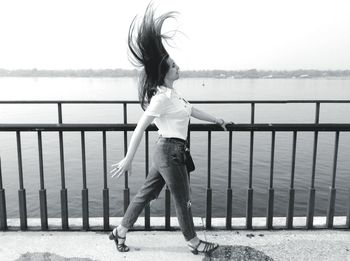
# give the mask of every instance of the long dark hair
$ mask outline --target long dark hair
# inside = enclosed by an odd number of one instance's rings
[[[167,60],[169,56],[161,40],[167,40],[172,37],[161,34],[161,29],[165,20],[169,18],[175,18],[176,12],[168,12],[155,19],[152,3],[150,3],[147,7],[141,23],[136,31],[136,36],[135,33],[136,16],[133,20],[129,28],[128,38],[129,56],[129,60],[136,66],[142,68],[139,78],[138,92],[140,104],[143,109],[145,109],[149,103],[152,97],[157,92],[157,86],[164,85],[164,78],[169,69],[169,66]]]

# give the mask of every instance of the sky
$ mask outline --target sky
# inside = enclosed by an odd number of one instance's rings
[[[165,22],[163,32],[179,29],[167,50],[182,70],[208,70],[212,69],[237,70],[257,69],[262,70],[292,70],[303,69],[336,70],[350,69],[350,1],[345,0],[193,0],[153,0],[158,15],[168,11],[179,11],[177,19]],[[127,56],[127,36],[130,23],[137,14],[141,17],[150,0],[0,0],[0,68],[9,69],[113,69],[117,68],[134,69]]]

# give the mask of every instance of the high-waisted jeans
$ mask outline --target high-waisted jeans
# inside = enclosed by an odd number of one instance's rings
[[[168,186],[175,203],[175,207],[177,216],[181,229],[186,241],[192,239],[196,236],[191,209],[190,192],[190,187],[188,175],[185,163],[185,142],[180,140],[170,139],[160,137],[157,142],[153,158],[153,165],[150,170],[144,184],[135,196],[128,207],[121,224],[128,229],[131,228],[146,205],[152,200],[157,198],[165,184]]]

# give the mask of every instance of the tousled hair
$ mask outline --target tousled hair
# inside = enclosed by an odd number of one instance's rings
[[[169,69],[169,66],[167,60],[169,56],[161,40],[169,40],[171,37],[160,33],[165,20],[169,18],[175,18],[176,12],[168,12],[156,18],[155,17],[152,2],[147,7],[141,23],[135,33],[136,17],[134,18],[129,28],[128,39],[129,55],[129,59],[134,66],[141,67],[142,69],[139,76],[138,93],[140,103],[142,108],[145,109],[149,103],[152,97],[157,91],[157,86],[160,86],[164,84],[164,78]]]

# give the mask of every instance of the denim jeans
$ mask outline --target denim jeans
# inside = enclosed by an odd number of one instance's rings
[[[178,140],[164,138],[160,137],[157,142],[153,158],[153,165],[150,170],[145,182],[133,199],[128,207],[121,224],[128,229],[131,228],[144,208],[152,199],[156,199],[166,183],[168,186],[175,203],[176,212],[180,227],[184,236],[186,241],[192,239],[196,236],[191,209],[189,178],[185,164],[185,142]]]

